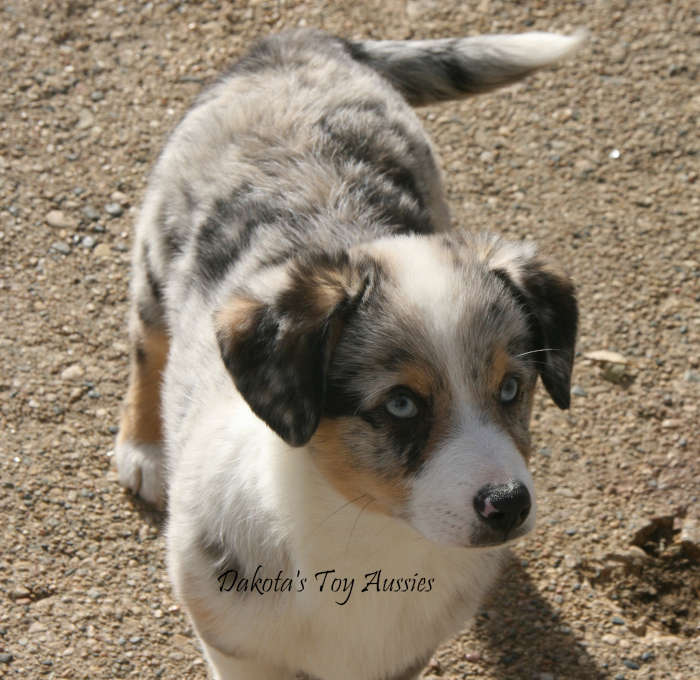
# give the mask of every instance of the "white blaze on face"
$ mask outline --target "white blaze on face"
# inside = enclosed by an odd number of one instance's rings
[[[490,531],[476,511],[475,502],[478,492],[486,486],[520,482],[526,487],[532,500],[532,507],[526,522],[512,533],[514,537],[525,535],[534,526],[536,513],[534,485],[524,459],[510,435],[479,406],[478,400],[484,396],[475,394],[464,364],[465,336],[481,346],[488,341],[476,328],[465,334],[464,326],[470,301],[481,301],[484,293],[478,277],[471,279],[455,269],[449,252],[436,241],[403,237],[374,242],[371,250],[389,270],[398,292],[396,304],[418,316],[425,335],[425,353],[439,368],[441,374],[447,377],[451,412],[446,416],[451,428],[443,441],[434,447],[418,472],[409,481],[408,519],[416,530],[435,543],[463,547],[473,545],[473,536]]]
[[[448,252],[435,240],[422,239],[410,236],[381,239],[371,245],[370,251],[383,264],[389,268],[391,276],[401,293],[401,301],[407,303],[414,309],[422,313],[425,322],[439,318],[443,323],[454,318],[454,305],[462,295],[452,267]]]
[[[536,513],[535,494],[533,480],[524,460],[508,435],[494,424],[482,424],[478,414],[473,413],[464,416],[453,434],[434,450],[417,475],[412,479],[409,497],[409,518],[413,527],[434,543],[466,547],[472,545],[470,537],[484,526],[476,510],[475,499],[479,490],[488,485],[503,485],[515,480],[525,485],[532,500],[532,507],[528,520],[517,530],[517,536],[522,536],[534,527]]]

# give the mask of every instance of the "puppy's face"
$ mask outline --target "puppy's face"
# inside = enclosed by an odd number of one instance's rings
[[[459,546],[494,546],[526,534],[534,525],[535,495],[527,464],[529,452],[529,421],[535,383],[539,374],[560,407],[567,407],[577,312],[570,282],[546,269],[529,246],[458,234],[449,236],[388,238],[362,247],[344,257],[324,257],[266,274],[250,290],[232,300],[218,315],[218,331],[223,357],[240,391],[256,413],[291,444],[306,444],[320,470],[344,496],[366,508],[401,518],[435,543]]]

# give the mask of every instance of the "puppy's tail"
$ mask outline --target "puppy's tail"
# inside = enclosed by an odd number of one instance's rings
[[[387,78],[412,105],[422,105],[445,100],[458,99],[489,91],[520,80],[537,69],[555,62],[572,54],[585,39],[585,30],[570,36],[540,32],[511,35],[488,35],[459,39],[446,39],[415,41],[347,41],[346,45],[353,58],[367,65]]]

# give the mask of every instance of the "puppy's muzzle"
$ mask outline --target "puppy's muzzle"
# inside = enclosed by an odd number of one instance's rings
[[[506,541],[509,537],[514,538],[513,532],[524,524],[530,514],[532,503],[530,493],[523,483],[513,479],[510,483],[498,485],[488,484],[478,491],[474,499],[474,505],[483,528],[488,528],[488,532],[479,532],[483,537],[483,533],[490,534],[493,538],[500,537],[500,541]]]

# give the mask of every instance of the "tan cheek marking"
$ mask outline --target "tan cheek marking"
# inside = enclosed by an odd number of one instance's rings
[[[349,500],[357,499],[356,504],[364,508],[370,498],[372,501],[366,509],[394,516],[401,515],[408,496],[408,491],[399,476],[390,480],[381,477],[376,471],[359,469],[352,461],[352,456],[343,442],[351,437],[356,443],[361,436],[347,426],[355,419],[350,418],[332,419],[323,418],[311,442],[311,447],[315,461],[322,473],[335,489]],[[371,434],[365,438],[368,451],[372,447]]]
[[[129,385],[122,413],[118,438],[119,443],[127,441],[157,445],[163,440],[161,413],[161,392],[163,373],[168,357],[169,340],[166,334],[144,329],[141,336],[137,341],[137,346],[132,358]]]

